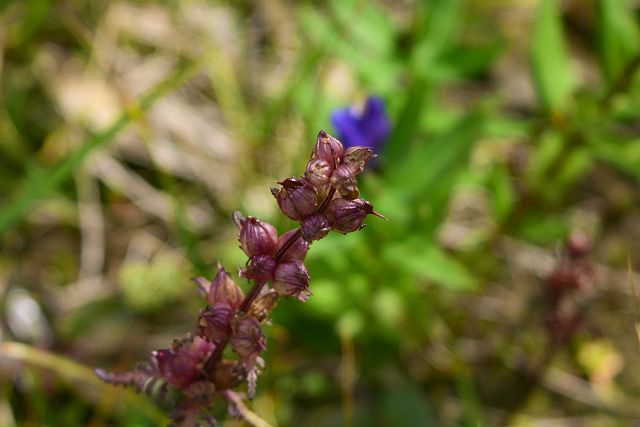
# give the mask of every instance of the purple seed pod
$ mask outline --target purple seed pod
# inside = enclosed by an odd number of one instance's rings
[[[234,320],[233,327],[233,332],[230,340],[232,348],[238,353],[247,370],[252,370],[261,352],[266,349],[266,341],[258,320],[254,317],[246,314]]]
[[[307,241],[306,241],[300,237],[280,256],[279,260],[281,263],[288,262],[296,260],[303,261],[307,253],[309,245]],[[279,253],[284,246],[293,235],[298,231],[294,229],[285,233],[279,238],[276,250],[276,253]]]
[[[274,271],[276,267],[276,262],[271,255],[259,255],[250,258],[246,269],[240,269],[240,276],[260,282],[265,282],[271,280],[273,277]]]
[[[345,164],[343,164],[333,171],[330,181],[340,195],[347,200],[353,200],[359,198],[359,191],[355,177],[349,166]]]
[[[156,373],[169,383],[179,388],[185,388],[196,381],[198,377],[200,367],[204,361],[215,348],[214,344],[203,338],[199,337],[195,337],[191,342],[183,344],[176,348],[159,350],[152,353],[152,364]]]
[[[301,222],[301,228],[302,238],[307,241],[310,242],[314,240],[319,240],[325,237],[331,230],[329,222],[325,216],[321,214],[315,214],[304,218]]]
[[[244,298],[243,292],[240,288],[230,277],[223,267],[218,263],[217,268],[218,270],[215,278],[213,282],[211,282],[207,290],[206,298],[209,305],[224,303],[234,308],[238,308]],[[195,278],[196,282],[202,290],[205,286],[202,278]]]
[[[235,309],[224,303],[219,303],[202,310],[198,320],[198,335],[206,338],[214,342],[219,342],[229,337],[231,330],[231,320],[235,311]]]
[[[328,206],[326,214],[333,230],[338,232],[345,233],[356,231],[363,228],[363,221],[368,214],[372,214],[381,217],[383,217],[373,210],[373,206],[367,201],[360,199],[351,200],[339,199],[334,199]]]
[[[294,220],[298,220],[312,214],[317,210],[318,202],[317,190],[308,182],[304,179],[300,179],[292,177],[278,183],[283,187],[280,189],[272,189],[272,193],[276,199],[281,211],[288,217]]]
[[[316,158],[312,158],[307,165],[305,173],[305,177],[311,185],[313,185],[317,190],[321,190],[329,185],[329,179],[334,168],[326,161]]]
[[[333,168],[337,167],[343,156],[344,152],[344,148],[341,142],[327,133],[323,130],[321,130],[318,135],[315,148],[311,158],[323,160],[329,164]]]
[[[576,259],[582,258],[586,256],[591,250],[592,246],[592,242],[588,235],[582,232],[574,232],[570,234],[567,243],[567,248],[569,257]]]
[[[281,296],[292,296],[303,302],[307,300],[312,295],[309,289],[309,284],[310,276],[304,264],[300,261],[289,262],[278,264],[274,276],[273,289]]]
[[[268,223],[259,220],[251,216],[244,218],[236,211],[234,214],[234,220],[240,231],[239,236],[240,246],[245,253],[250,257],[258,255],[271,255],[275,249],[277,242],[277,232],[274,226]]]

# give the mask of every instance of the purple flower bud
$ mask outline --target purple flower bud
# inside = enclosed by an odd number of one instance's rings
[[[567,243],[567,247],[569,256],[574,259],[584,258],[590,251],[592,247],[592,242],[588,235],[584,233],[580,232],[573,232],[569,237]]]
[[[234,308],[239,307],[244,297],[242,290],[237,285],[229,276],[221,265],[218,263],[217,267],[218,269],[217,274],[213,282],[201,277],[197,277],[193,279],[198,285],[200,293],[204,296],[210,306],[211,305],[221,303],[225,303]]]
[[[189,343],[185,343],[176,348],[159,350],[152,353],[152,364],[156,373],[163,378],[169,383],[179,388],[185,388],[197,380],[200,368],[208,356],[215,348],[214,344],[200,337],[196,337]]]
[[[244,315],[234,320],[233,331],[230,341],[233,349],[237,352],[244,364],[247,370],[251,370],[255,365],[257,359],[262,351],[266,350],[266,341],[264,335],[261,330],[259,322],[254,316]]]
[[[296,260],[303,261],[307,253],[309,245],[307,241],[306,241],[300,237],[295,240],[295,241],[282,255],[279,260],[282,263],[288,262]],[[285,233],[281,236],[279,238],[277,246],[276,253],[278,253],[293,235],[298,231],[294,229]]]
[[[362,228],[364,219],[368,214],[372,214],[384,218],[384,217],[373,210],[373,206],[367,201],[360,199],[351,200],[339,199],[334,199],[328,206],[326,214],[333,230],[338,232],[345,233],[353,232]]]
[[[301,226],[302,238],[307,241],[310,242],[314,240],[319,240],[323,238],[328,234],[331,229],[329,222],[325,216],[321,214],[315,214],[304,218],[301,222]]]
[[[273,277],[274,271],[276,267],[276,262],[271,255],[258,255],[250,258],[248,265],[246,269],[241,269],[240,274],[243,277],[261,282],[265,282],[271,280]]]
[[[258,255],[271,255],[276,247],[277,241],[277,232],[274,226],[250,216],[245,219],[240,213],[236,211],[234,214],[234,220],[240,231],[239,238],[242,250],[250,257]]]
[[[384,102],[381,98],[372,96],[367,99],[363,109],[350,107],[334,110],[331,116],[331,120],[338,135],[346,147],[364,146],[372,148],[376,152],[380,152],[389,137],[391,129],[391,124],[389,119],[386,114]]]
[[[329,182],[330,175],[334,168],[327,162],[323,160],[315,158],[312,158],[308,163],[305,173],[305,177],[311,185],[312,185],[317,189],[323,189],[328,186]]]
[[[198,321],[198,335],[206,338],[214,342],[219,342],[227,338],[231,332],[231,320],[235,311],[235,309],[225,303],[220,303],[208,307],[201,311]]]
[[[299,220],[315,212],[318,206],[317,193],[314,187],[304,179],[298,179],[292,177],[278,183],[283,186],[280,190],[276,189],[272,189],[272,193],[276,199],[279,206],[283,213],[292,220]]]
[[[340,162],[344,153],[344,148],[341,142],[327,133],[323,130],[321,130],[318,135],[314,152],[312,158],[320,159],[328,163],[331,167],[335,168]]]
[[[312,295],[308,287],[310,278],[308,271],[301,261],[290,262],[278,264],[274,276],[273,289],[281,296],[292,296],[303,302],[307,300]]]
[[[344,163],[338,167],[332,174],[331,179],[331,183],[342,197],[349,200],[353,200],[359,198],[359,190],[355,179],[350,167]]]

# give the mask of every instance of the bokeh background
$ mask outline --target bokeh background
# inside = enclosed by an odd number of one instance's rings
[[[4,0],[0,8],[0,426],[152,426],[168,422],[149,398],[98,382],[90,367],[125,370],[193,327],[201,304],[190,277],[213,274],[218,259],[231,272],[245,262],[230,216],[237,209],[276,224],[281,233],[294,225],[281,216],[268,188],[278,179],[301,174],[319,128],[333,132],[329,116],[335,108],[361,104],[371,94],[384,99],[393,130],[376,166],[361,177],[361,192],[389,221],[371,218],[363,231],[314,243],[308,257],[314,295],[306,304],[284,300],[275,311],[268,335],[267,365],[250,409],[273,426],[632,426],[640,424],[640,347],[635,328],[638,314],[632,286],[640,269],[640,3],[636,0],[497,0],[161,1]],[[595,273],[589,285],[574,291],[566,304],[581,314],[579,323],[560,344],[554,344],[549,326],[548,280],[563,258],[566,239],[574,231],[590,238],[593,248],[586,260]],[[225,420],[224,426],[248,425],[240,420]],[[214,410],[223,419],[223,404]]]

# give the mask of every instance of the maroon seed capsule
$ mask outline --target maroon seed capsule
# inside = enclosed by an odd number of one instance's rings
[[[277,232],[274,226],[250,216],[246,218],[234,213],[234,219],[240,230],[239,236],[240,246],[247,256],[265,255],[271,255],[275,249],[277,242]]]
[[[292,296],[303,302],[307,300],[311,294],[308,286],[310,277],[306,268],[300,260],[278,264],[274,276],[273,289],[281,296]]]
[[[325,237],[331,230],[329,222],[325,216],[321,214],[315,214],[304,218],[301,222],[301,228],[302,238],[307,241],[310,242],[314,240],[319,240]]]
[[[258,320],[254,317],[249,315],[243,315],[233,321],[233,331],[230,340],[232,348],[236,351],[245,365],[249,370],[253,368],[261,352],[266,349],[266,341]]]
[[[291,219],[298,220],[312,214],[316,211],[318,204],[318,198],[317,193],[314,187],[304,179],[290,178],[278,183],[282,185],[281,190],[271,189],[282,212]]]
[[[369,214],[380,215],[375,212],[372,205],[367,201],[360,199],[351,200],[339,199],[334,199],[329,205],[326,212],[327,217],[333,230],[338,232],[345,233],[353,232],[362,228],[365,217]]]
[[[311,185],[312,185],[317,189],[322,189],[329,184],[329,180],[331,173],[334,169],[327,161],[315,158],[313,158],[308,162],[305,173],[305,177]]]
[[[330,181],[340,195],[344,198],[349,200],[353,200],[359,198],[359,191],[355,177],[348,165],[342,165],[333,171]]]
[[[296,260],[303,261],[307,253],[309,245],[305,240],[300,237],[299,236],[280,257],[279,262],[283,263]],[[297,229],[294,229],[287,232],[279,237],[276,252],[278,254],[292,236],[297,233]]]
[[[342,159],[344,152],[344,148],[341,142],[328,134],[323,130],[321,130],[318,135],[314,152],[312,157],[325,161],[334,168],[337,167]]]
[[[238,308],[245,296],[239,286],[230,277],[223,267],[218,263],[217,267],[218,269],[216,276],[213,282],[210,283],[206,296],[207,301],[209,305],[225,303],[234,308]],[[198,284],[202,283],[199,279]]]
[[[240,276],[262,282],[270,281],[273,277],[274,271],[276,267],[276,261],[269,255],[258,255],[251,258],[246,269],[241,269]]]

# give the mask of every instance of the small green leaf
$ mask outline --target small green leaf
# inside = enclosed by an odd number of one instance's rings
[[[495,216],[498,220],[503,220],[511,213],[515,204],[517,196],[511,181],[512,179],[506,166],[502,164],[495,165],[489,178],[489,186],[492,199],[491,199],[493,211]]]
[[[547,132],[540,137],[530,162],[527,174],[527,182],[530,187],[538,191],[543,191],[547,187],[546,185],[549,181],[549,175],[553,166],[557,163],[559,157],[563,151],[565,144],[563,137],[558,132]]]
[[[597,17],[598,37],[598,46],[601,66],[606,80],[611,84],[617,80],[633,56],[638,53],[640,46],[640,34],[632,11],[627,0],[599,0]]]
[[[424,241],[415,239],[403,243],[388,245],[382,252],[383,259],[391,265],[395,265],[421,278],[429,280],[443,287],[453,290],[473,290],[477,288],[478,284],[477,280],[463,263],[434,245]]]
[[[564,38],[560,13],[556,0],[541,0],[535,21],[532,38],[531,55],[531,64],[534,82],[540,102],[545,109],[552,112],[559,112],[567,109],[572,92],[575,88],[577,81],[570,64],[570,59],[567,53]]]

